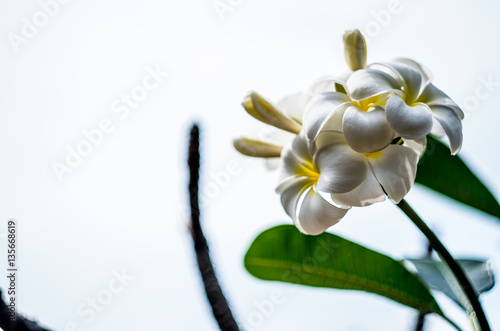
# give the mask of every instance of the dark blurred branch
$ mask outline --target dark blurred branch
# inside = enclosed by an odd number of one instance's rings
[[[10,312],[8,305],[4,302],[3,297],[2,291],[0,289],[0,327],[5,331],[51,331],[40,326],[35,322],[29,320],[19,314],[16,313],[16,317],[15,321],[11,321],[11,317]]]
[[[197,125],[193,125],[190,135],[188,162],[190,176],[189,183],[189,192],[191,212],[190,229],[194,243],[194,247],[201,276],[204,284],[206,295],[211,306],[214,316],[218,323],[221,330],[226,331],[233,331],[240,330],[233,316],[216,276],[209,253],[209,248],[201,227],[200,222],[199,196],[198,191],[200,161],[199,140],[199,129]]]

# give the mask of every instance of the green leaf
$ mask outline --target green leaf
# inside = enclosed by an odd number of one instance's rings
[[[420,259],[406,259],[411,262],[417,270],[417,275],[431,288],[441,291],[457,303],[465,310],[467,310],[468,302],[467,298],[462,293],[461,288],[448,268],[443,261],[427,258]],[[457,259],[457,261],[463,269],[470,280],[475,291],[478,295],[491,289],[495,283],[493,274],[490,263],[485,260]]]
[[[260,279],[300,284],[309,286],[342,289],[359,290],[377,294],[426,313],[436,313],[443,316],[442,312],[429,290],[420,279],[405,269],[401,263],[389,257],[337,236],[329,233],[324,233],[318,236],[309,236],[301,234],[293,225],[282,225],[267,230],[262,233],[254,240],[245,257],[245,267],[251,274]]]
[[[451,156],[449,148],[435,138],[427,136],[427,148],[418,165],[416,182],[458,201],[492,215],[500,218],[500,205],[493,195],[488,189],[467,166],[458,156]]]

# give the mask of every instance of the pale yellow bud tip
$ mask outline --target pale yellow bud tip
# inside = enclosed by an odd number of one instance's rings
[[[274,157],[280,157],[281,153],[283,147],[273,144],[265,142],[244,137],[240,137],[233,140],[233,146],[241,153],[248,156],[257,157],[269,158]]]
[[[350,30],[346,31],[343,37],[344,43],[346,61],[351,70],[354,71],[366,68],[367,50],[366,46],[366,42],[363,36],[360,31],[356,29],[357,30]]]
[[[299,133],[301,129],[301,125],[300,125],[285,115],[280,112],[275,108],[267,101],[258,94],[254,92],[249,92],[245,97],[242,103],[242,105],[249,114],[258,120],[262,122],[276,127],[283,130],[288,131],[295,134]]]

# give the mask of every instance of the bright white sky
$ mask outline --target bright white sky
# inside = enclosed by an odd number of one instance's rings
[[[193,120],[201,123],[205,199],[203,222],[220,278],[238,320],[248,330],[412,330],[417,312],[385,299],[359,292],[309,288],[257,280],[243,269],[243,256],[254,237],[269,226],[290,222],[273,190],[278,174],[267,171],[261,161],[243,157],[233,150],[230,139],[239,134],[260,135],[266,128],[245,113],[239,103],[247,90],[254,89],[273,101],[304,88],[317,78],[346,70],[340,40],[345,29],[358,28],[367,35],[369,62],[410,56],[431,68],[437,85],[461,104],[467,101],[462,157],[486,181],[496,196],[500,196],[499,158],[497,150],[500,92],[499,6],[497,2],[443,1],[375,1],[221,0],[233,8],[219,16],[212,0],[177,1],[129,0],[116,1],[66,0],[46,22],[37,1],[0,1],[0,87],[0,156],[0,214],[3,251],[8,218],[19,221],[19,309],[56,330],[71,330],[74,322],[82,331],[127,330],[216,330],[201,286],[186,225],[186,150],[188,130]],[[407,198],[439,234],[456,257],[490,258],[494,266],[500,262],[500,221],[415,186]],[[392,204],[388,202],[352,211],[331,231],[397,258],[420,256],[425,249],[424,239]],[[53,162],[65,163],[69,148],[89,148],[83,131],[92,131],[102,125],[107,131],[98,142],[60,182],[53,170]],[[481,297],[493,328],[500,329],[500,291],[498,287]],[[468,331],[468,317],[448,299],[438,295],[442,308]],[[145,97],[130,113],[120,97],[133,91]],[[266,317],[255,306],[275,295],[283,298]],[[427,330],[452,330],[438,317],[431,317]],[[86,301],[100,295],[107,305],[92,310]],[[114,272],[125,273],[131,279],[118,283]],[[154,70],[169,74],[156,76],[157,82],[149,77]],[[23,38],[16,50],[9,38]],[[26,28],[34,18],[42,28]],[[220,173],[236,168],[223,182]],[[5,288],[8,280],[0,278],[0,287]],[[488,95],[474,93],[478,87]],[[494,81],[486,88],[483,81]],[[5,253],[0,264],[5,267]]]

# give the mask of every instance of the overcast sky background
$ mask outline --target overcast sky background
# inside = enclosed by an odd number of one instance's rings
[[[177,1],[133,0],[68,0],[52,10],[52,17],[44,16],[39,1],[0,1],[0,190],[1,250],[6,251],[5,236],[8,218],[15,218],[19,225],[18,309],[55,330],[70,330],[77,324],[80,330],[216,330],[201,284],[186,223],[186,147],[189,127],[194,120],[201,124],[204,198],[203,223],[220,279],[238,321],[248,330],[413,330],[416,311],[383,298],[360,292],[310,288],[258,280],[246,273],[242,258],[253,239],[267,227],[290,222],[273,190],[278,174],[267,170],[260,160],[243,157],[232,148],[231,139],[240,134],[255,136],[267,133],[265,126],[247,115],[239,104],[247,90],[255,90],[273,101],[308,87],[316,78],[346,71],[341,40],[344,30],[358,27],[368,38],[368,62],[409,56],[425,64],[433,71],[435,84],[460,104],[467,103],[461,156],[486,183],[496,196],[500,196],[498,137],[500,90],[500,83],[499,3],[492,1],[413,1],[221,0],[232,9],[218,13],[212,0]],[[497,275],[500,258],[500,220],[450,201],[421,187],[413,187],[407,198],[457,257],[490,258]],[[425,239],[389,201],[366,208],[354,209],[330,231],[396,258],[421,256],[425,250]],[[84,134],[101,127],[106,131],[89,153],[60,180],[53,169],[54,161],[64,165],[69,149],[90,147]],[[498,286],[481,297],[493,329],[500,330],[500,291]],[[443,310],[468,331],[468,316],[444,296],[437,295]],[[133,109],[125,107],[120,97],[133,91],[147,93]],[[266,317],[255,306],[277,295],[281,300]],[[452,330],[441,318],[430,316],[427,331]],[[91,313],[86,300],[99,296],[108,304]],[[125,273],[130,279],[116,282],[116,273]],[[167,74],[150,79],[151,70]],[[0,287],[4,289],[8,279],[0,277]],[[35,20],[40,28],[25,28]],[[4,251],[0,265],[6,268]],[[144,82],[149,90],[140,89]]]

